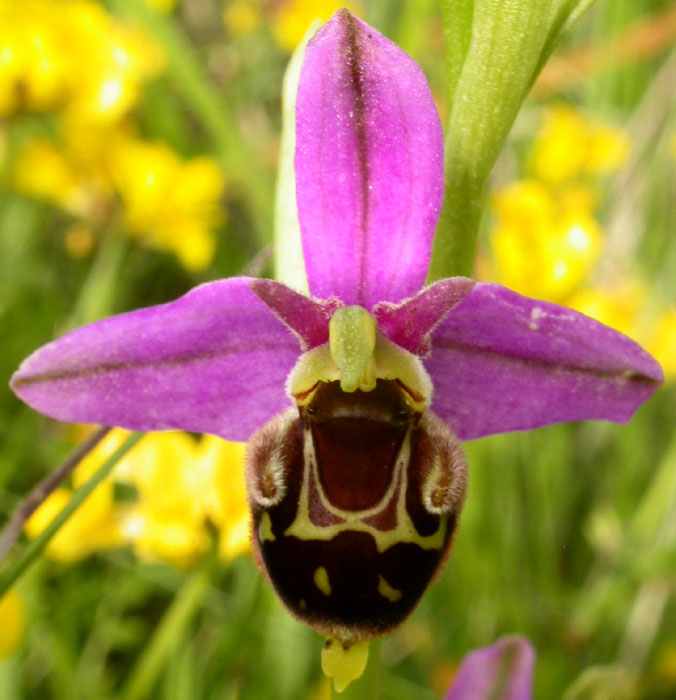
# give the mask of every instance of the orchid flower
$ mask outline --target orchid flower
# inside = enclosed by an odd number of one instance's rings
[[[443,189],[443,140],[440,122],[425,77],[415,61],[375,30],[343,10],[335,14],[307,45],[297,94],[295,167],[298,211],[309,297],[271,280],[236,277],[201,285],[176,301],[115,316],[72,331],[29,356],[12,379],[12,388],[26,403],[55,419],[113,425],[141,431],[176,429],[209,433],[234,441],[250,441],[246,465],[254,551],[282,601],[297,618],[346,647],[385,633],[400,624],[415,606],[447,554],[465,495],[466,473],[461,441],[563,421],[598,419],[626,422],[663,379],[659,365],[632,340],[570,309],[519,295],[505,288],[457,276],[424,288]]]
[[[532,681],[535,659],[535,650],[526,638],[514,635],[500,638],[494,645],[474,650],[465,656],[455,676],[454,681],[444,700],[532,700]]]

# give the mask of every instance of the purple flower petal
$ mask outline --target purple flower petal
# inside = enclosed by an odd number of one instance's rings
[[[251,278],[232,278],[199,286],[174,302],[108,318],[73,331],[36,351],[26,359],[12,379],[12,389],[30,406],[58,420],[120,426],[136,430],[180,429],[217,434],[229,440],[247,440],[256,429],[289,404],[284,388],[286,378],[299,354],[298,341],[250,290]]]
[[[456,277],[440,281],[422,290],[414,296],[398,304],[383,302],[376,305],[373,311],[380,330],[391,340],[413,353],[425,357],[431,352],[431,335],[434,330],[473,288],[477,282],[463,277]]]
[[[266,279],[258,279],[251,283],[251,289],[270,309],[298,338],[303,350],[311,349],[329,341],[328,324],[331,316],[336,309],[343,305],[341,301],[336,299],[324,300],[311,299],[293,290],[282,283]]]
[[[443,138],[439,118],[425,77],[415,62],[396,45],[345,10],[339,10],[308,44],[302,69],[296,107],[297,141],[296,158],[297,198],[307,276],[312,296],[323,298],[337,296],[347,304],[359,304],[370,310],[378,301],[396,301],[414,294],[424,283],[429,264],[431,245],[441,203],[443,180]]]
[[[532,700],[532,680],[535,657],[535,653],[530,643],[525,638],[518,636],[509,636],[501,639],[493,645],[473,651],[464,658],[445,700]]]
[[[433,334],[433,352],[425,364],[435,387],[432,410],[448,423],[462,441],[495,433],[529,429],[557,422],[587,419],[602,419],[626,423],[638,406],[650,396],[662,380],[662,369],[656,361],[629,338],[571,309],[521,296],[499,285],[478,283]]]

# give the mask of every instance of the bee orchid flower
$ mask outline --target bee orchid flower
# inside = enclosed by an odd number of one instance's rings
[[[141,431],[183,429],[250,443],[246,463],[254,552],[282,601],[297,618],[346,646],[389,632],[409,615],[447,554],[464,499],[466,476],[461,441],[564,421],[599,418],[625,423],[661,382],[661,367],[632,340],[570,309],[518,295],[498,285],[452,277],[424,287],[443,188],[443,134],[435,106],[422,70],[400,48],[346,11],[338,11],[307,45],[296,102],[296,174],[298,211],[309,297],[271,280],[236,277],[201,285],[173,302],[108,318],[75,330],[41,348],[26,359],[12,379],[12,389],[32,407],[59,420],[114,425]]]

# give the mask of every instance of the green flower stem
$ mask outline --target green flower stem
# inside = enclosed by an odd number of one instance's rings
[[[97,320],[111,313],[116,287],[119,281],[119,273],[128,245],[127,237],[117,221],[104,232],[95,257],[66,325],[65,331]]]
[[[110,431],[111,427],[101,427],[93,434],[72,453],[58,468],[53,471],[35,487],[31,491],[25,499],[16,507],[9,521],[0,533],[0,562],[4,559],[20,536],[25,524],[30,517],[62,481],[66,479],[77,466],[95,447],[106,435]]]
[[[16,558],[0,569],[0,598],[5,594],[31,564],[42,552],[51,539],[67,521],[77,509],[93,491],[112,471],[121,458],[129,452],[139,441],[143,437],[143,433],[131,433],[124,442],[99,468],[86,483],[74,492],[69,502],[50,524],[41,532],[39,536],[32,540]]]
[[[446,64],[449,112],[445,145],[445,198],[435,239],[429,281],[453,275],[471,276],[476,255],[478,234],[489,175],[521,105],[538,73],[562,35],[594,0],[440,0],[446,44]]]
[[[381,654],[382,640],[378,639],[370,643],[369,656],[366,668],[362,676],[358,679],[354,681],[341,693],[337,693],[332,685],[332,693],[331,697],[337,700],[374,700],[379,697],[381,678]]]
[[[186,628],[204,599],[209,587],[214,555],[207,556],[201,568],[190,576],[182,588],[178,591],[159,624],[156,628],[150,641],[146,644],[129,676],[120,696],[124,700],[140,700],[151,697],[151,692],[169,656],[184,638]]]
[[[113,8],[139,22],[143,27],[164,49],[168,66],[168,75],[174,86],[210,136],[227,175],[243,187],[250,200],[250,210],[262,242],[269,241],[272,231],[273,180],[271,174],[261,166],[254,152],[245,141],[228,102],[208,78],[194,48],[176,21],[170,16],[163,15],[151,9],[144,0],[112,0]]]

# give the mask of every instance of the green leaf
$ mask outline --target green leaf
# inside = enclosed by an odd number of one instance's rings
[[[429,281],[453,275],[472,275],[486,182],[520,107],[537,75],[562,35],[593,0],[441,0],[442,17],[444,21],[449,112],[445,146],[445,199],[436,235]]]

